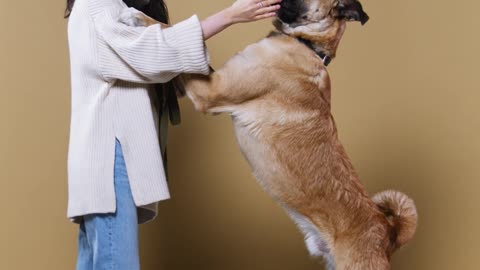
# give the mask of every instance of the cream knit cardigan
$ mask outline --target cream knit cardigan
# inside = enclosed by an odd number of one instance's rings
[[[114,175],[114,158],[115,136],[121,142],[134,201],[138,210],[138,223],[144,223],[156,218],[158,202],[170,198],[161,157],[158,136],[158,113],[151,98],[154,93],[153,84],[167,82],[180,73],[194,73],[209,74],[208,57],[199,20],[196,15],[169,28],[162,30],[160,26],[138,27],[127,26],[119,21],[119,16],[127,7],[122,0],[76,0],[68,24],[68,34],[71,70],[71,116],[68,152],[68,203],[67,216],[71,222],[79,223],[84,215],[94,213],[112,213],[116,211],[116,205],[113,179]]]

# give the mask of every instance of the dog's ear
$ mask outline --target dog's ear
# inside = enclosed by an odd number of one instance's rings
[[[277,12],[277,15],[280,20],[285,23],[290,24],[295,22],[299,19],[302,14],[307,12],[308,11],[303,0],[283,0],[280,4],[280,8]]]
[[[345,19],[351,21],[360,21],[363,26],[369,19],[369,16],[365,13],[362,7],[361,3],[356,0],[339,0],[336,6],[334,7],[335,17],[341,19]]]

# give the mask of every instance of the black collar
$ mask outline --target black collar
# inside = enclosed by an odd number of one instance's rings
[[[332,59],[331,57],[321,50],[318,49],[314,47],[311,41],[304,39],[300,37],[296,37],[297,40],[302,43],[313,51],[321,58],[323,62],[325,67],[329,65]],[[275,21],[274,20],[274,25],[276,26],[278,33],[282,34],[287,35],[287,34],[280,30],[281,26],[277,24],[281,23],[280,24],[288,25],[279,18],[277,17]],[[270,33],[274,35],[274,32]]]
[[[332,58],[322,51],[315,48],[312,43],[311,41],[304,39],[300,37],[294,37],[295,38],[300,42],[316,53],[322,60],[324,64],[324,66],[328,66],[330,63],[332,59]],[[275,31],[273,31],[267,36],[270,37],[280,35],[285,35],[291,37],[293,36],[291,36],[279,30]]]
[[[332,59],[332,58],[323,52],[323,51],[315,49],[315,48],[311,42],[311,41],[304,39],[300,37],[297,37],[297,40],[305,45],[312,50],[322,59],[325,66],[328,66],[330,63]]]

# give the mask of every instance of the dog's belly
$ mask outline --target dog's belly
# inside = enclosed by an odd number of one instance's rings
[[[263,143],[257,138],[252,133],[247,126],[245,126],[234,118],[233,119],[237,141],[243,155],[245,157],[249,164],[253,173],[257,180],[267,191],[271,189],[270,181],[273,175],[276,171],[276,165],[271,163],[272,156],[269,151],[268,146]]]
[[[283,203],[287,198],[285,197],[294,192],[293,190],[289,190],[290,183],[284,169],[273,152],[269,143],[264,141],[262,137],[253,129],[249,126],[239,121],[233,117],[235,132],[240,149],[250,166],[253,174],[257,181],[274,200]]]
[[[292,204],[291,201],[300,201],[294,199],[301,192],[296,187],[279,161],[271,149],[271,142],[265,140],[260,131],[233,117],[235,132],[240,149],[244,156],[247,160],[257,181],[272,198],[284,209],[291,219],[295,222],[305,238],[305,243],[311,256],[323,256],[329,265],[333,265],[334,263],[330,253],[329,238],[325,238],[326,235],[322,234],[317,226],[313,224],[311,220],[297,211],[295,203]]]

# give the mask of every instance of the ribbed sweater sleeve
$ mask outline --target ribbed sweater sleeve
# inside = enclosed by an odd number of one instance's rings
[[[122,11],[118,13],[103,12],[93,17],[94,25],[98,40],[97,45],[97,54],[100,71],[106,80],[120,79],[126,81],[145,83],[163,83],[169,81],[180,73],[192,73],[209,74],[209,56],[204,41],[200,21],[196,15],[165,29],[158,24],[146,27],[142,26],[130,26],[122,23],[119,17]]]

